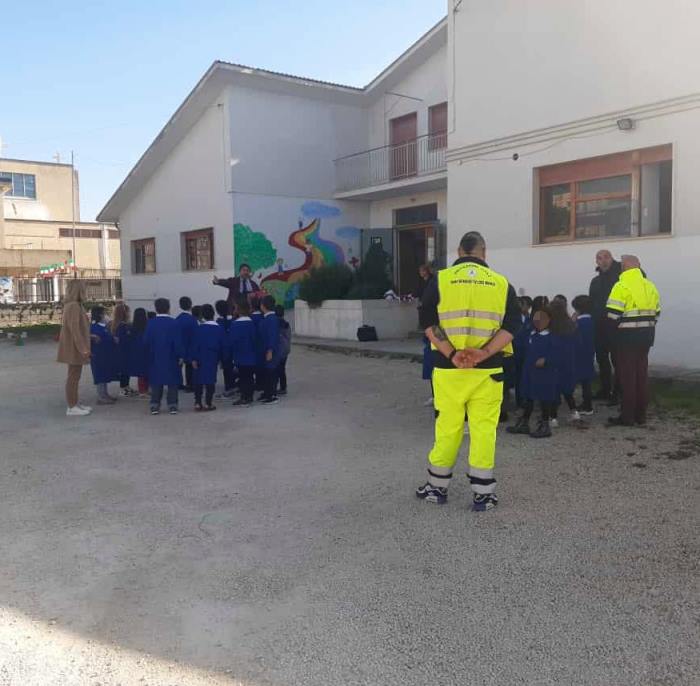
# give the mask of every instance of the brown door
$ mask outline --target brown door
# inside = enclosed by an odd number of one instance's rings
[[[420,278],[418,272],[419,267],[427,262],[428,244],[428,233],[425,226],[398,230],[398,256],[399,276],[397,287],[401,295],[406,295],[416,292]]]
[[[399,179],[417,174],[417,151],[416,147],[417,129],[417,115],[416,112],[390,120],[390,151],[391,179]]]

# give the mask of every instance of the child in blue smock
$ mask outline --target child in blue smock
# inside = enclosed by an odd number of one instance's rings
[[[287,383],[286,366],[288,357],[291,351],[291,326],[284,316],[285,313],[283,305],[276,305],[275,311],[279,324],[279,362],[276,371],[276,376],[278,387],[276,393],[278,396],[287,394]]]
[[[234,318],[231,313],[228,301],[224,300],[219,300],[215,302],[215,309],[218,316],[216,322],[223,332],[223,346],[222,361],[221,365],[223,374],[224,386],[223,398],[231,398],[235,393],[234,389],[237,381],[235,373],[231,346],[230,333],[231,328]]]
[[[170,415],[178,414],[178,387],[181,381],[181,366],[184,356],[184,350],[180,335],[180,329],[175,320],[170,315],[170,301],[165,298],[158,298],[155,302],[156,317],[149,321],[144,337],[144,343],[147,349],[148,363],[148,376],[151,389],[151,415],[159,415],[160,407],[164,389],[167,385],[167,402]]]
[[[532,325],[530,313],[532,306],[532,299],[528,296],[520,296],[519,301],[521,316],[521,327],[518,331],[513,340],[513,355],[515,370],[515,377],[514,381],[515,387],[516,404],[519,408],[523,406],[523,400],[520,382],[530,337],[532,333]]]
[[[579,408],[579,414],[589,416],[593,414],[592,393],[592,382],[595,377],[594,359],[595,355],[594,332],[592,317],[591,313],[592,309],[591,301],[589,295],[579,295],[574,298],[572,305],[576,313],[576,321],[578,333],[575,355],[576,381],[581,384],[582,392],[582,404]]]
[[[105,308],[101,306],[94,306],[91,311],[91,358],[90,363],[97,394],[97,405],[111,405],[117,400],[108,394],[108,384],[117,379],[117,366],[115,362],[117,349],[115,339],[105,321]]]
[[[260,328],[264,317],[261,311],[260,299],[254,296],[251,300],[251,318],[256,328],[257,339],[259,343],[257,350],[257,355],[254,376],[255,391],[264,391],[265,373],[264,354],[260,343],[261,339],[261,333]]]
[[[276,301],[272,295],[265,295],[261,301],[261,309],[263,318],[259,326],[259,350],[262,350],[262,356],[264,367],[264,387],[263,394],[259,399],[262,404],[267,405],[279,402],[276,392],[277,384],[277,368],[280,361],[279,320],[275,312]]]
[[[530,339],[523,367],[521,382],[521,392],[524,398],[523,413],[515,425],[507,428],[508,433],[527,434],[534,438],[545,438],[551,436],[550,419],[552,406],[557,399],[557,371],[556,367],[557,353],[549,328],[551,320],[551,312],[548,306],[542,306],[533,316],[534,332]],[[536,401],[540,404],[541,416],[537,427],[534,431],[530,431],[529,422]]]
[[[148,322],[147,314],[145,308],[137,308],[134,310],[133,321],[129,330],[128,351],[128,362],[129,376],[137,377],[138,389],[139,397],[146,397],[148,392],[148,359],[146,347],[144,341],[145,332]]]
[[[234,406],[243,407],[251,405],[253,401],[254,385],[253,377],[257,359],[257,332],[256,327],[250,316],[251,310],[249,302],[242,298],[237,302],[236,307],[237,318],[232,323],[230,333],[230,340],[234,364],[238,370],[239,378],[240,398],[233,402]]]
[[[214,321],[215,309],[209,304],[204,304],[202,308],[203,323],[196,330],[192,344],[191,356],[194,373],[193,379],[194,383],[195,405],[195,411],[211,411],[217,409],[213,404],[213,400],[219,364],[222,362],[225,336],[223,328]],[[205,405],[202,404],[203,391],[205,396]]]
[[[132,397],[138,395],[136,391],[130,387],[129,351],[130,343],[130,335],[131,325],[129,321],[130,312],[128,306],[120,303],[115,306],[112,315],[112,320],[109,325],[110,330],[115,339],[116,347],[117,376],[120,386],[120,395],[127,397]]]
[[[183,348],[184,356],[184,385],[181,377],[179,386],[179,390],[186,392],[192,392],[193,388],[193,370],[191,362],[193,358],[191,354],[194,337],[198,324],[197,320],[192,313],[192,302],[189,297],[184,296],[179,299],[179,305],[181,312],[175,319],[179,330]]]
[[[578,331],[575,324],[569,316],[565,299],[560,295],[550,303],[551,321],[549,329],[552,336],[557,358],[556,362],[557,374],[557,398],[552,408],[550,423],[553,427],[558,426],[558,407],[561,397],[563,397],[570,411],[571,421],[580,421],[580,415],[576,407],[574,395],[577,380],[576,375],[575,350],[577,345]]]

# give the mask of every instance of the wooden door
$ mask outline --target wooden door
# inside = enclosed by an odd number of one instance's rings
[[[417,129],[417,115],[415,112],[390,120],[390,171],[392,180],[417,175],[417,151],[416,147]]]

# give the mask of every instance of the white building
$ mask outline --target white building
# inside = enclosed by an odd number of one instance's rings
[[[372,242],[378,241],[395,258],[397,286],[411,291],[419,264],[439,258],[444,248],[447,172],[445,164],[447,99],[445,59],[447,20],[432,29],[365,88],[359,89],[219,62],[214,63],[153,142],[99,215],[101,221],[117,221],[122,238],[124,296],[132,304],[152,303],[153,297],[190,295],[195,302],[209,302],[226,294],[210,284],[213,275],[231,276],[243,262],[251,264],[257,279],[280,300],[291,304],[301,279],[314,264],[339,261],[355,265]],[[407,228],[399,233],[391,230],[400,223]]]
[[[450,88],[448,246],[454,248],[464,227],[479,228],[488,238],[490,263],[509,277],[512,283],[530,294],[562,292],[570,297],[586,291],[593,272],[595,251],[607,247],[617,256],[636,253],[661,292],[663,311],[651,360],[655,363],[700,368],[700,304],[700,196],[696,188],[700,170],[700,48],[695,29],[700,21],[700,3],[681,0],[635,3],[624,0],[584,0],[580,2],[500,0],[493,2],[455,0],[449,13],[450,39],[448,63]]]
[[[314,263],[338,260],[354,263],[377,240],[394,258],[396,286],[403,292],[413,289],[416,268],[421,262],[450,260],[465,229],[480,229],[488,239],[490,265],[505,273],[520,292],[575,295],[587,291],[597,250],[637,254],[662,293],[664,311],[653,356],[654,363],[700,367],[700,309],[694,299],[700,275],[700,198],[693,188],[700,169],[700,77],[697,70],[700,46],[692,33],[700,20],[700,3],[675,0],[665,3],[631,3],[627,0],[584,0],[580,2],[501,0],[450,0],[449,14],[365,88],[358,89],[218,62],[206,73],[101,212],[98,221],[117,221],[121,230],[125,297],[134,303],[187,294],[201,302],[220,297],[210,284],[212,275],[230,276],[241,262],[249,262],[270,291],[289,302],[300,279]]]

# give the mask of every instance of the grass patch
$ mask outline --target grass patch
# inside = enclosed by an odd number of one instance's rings
[[[694,416],[700,418],[700,383],[696,382],[677,381],[670,379],[650,379],[650,393],[652,402],[661,410],[672,411],[681,411]]]

